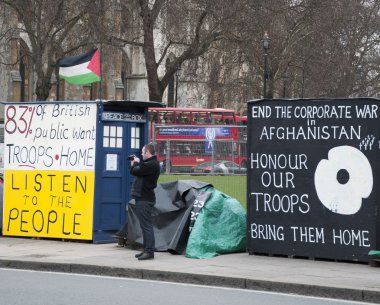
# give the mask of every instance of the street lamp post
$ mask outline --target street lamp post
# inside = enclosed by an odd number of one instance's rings
[[[180,65],[179,67],[178,65],[175,73],[176,79],[175,97],[175,108],[177,108],[178,96],[178,88],[179,80],[179,76],[181,69]]]
[[[263,97],[266,98],[267,96],[267,92],[266,83],[268,76],[268,69],[267,65],[268,65],[267,61],[269,45],[271,39],[269,37],[267,31],[266,33],[265,31],[264,36],[261,41],[263,46],[264,52],[264,71],[263,84],[264,82],[263,89]]]

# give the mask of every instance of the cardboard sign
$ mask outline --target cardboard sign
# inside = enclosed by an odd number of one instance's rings
[[[4,180],[4,206],[3,235],[79,239],[92,240],[93,209],[95,166],[95,149],[97,108],[95,103],[49,103],[43,104],[29,103],[15,104],[5,105],[5,119],[4,123],[5,145],[4,161],[5,165]]]
[[[367,261],[369,250],[379,249],[379,201],[375,185],[379,178],[380,135],[379,130],[380,103],[378,99],[346,99],[326,100],[266,100],[248,103],[248,202],[247,239],[249,252],[347,260]]]

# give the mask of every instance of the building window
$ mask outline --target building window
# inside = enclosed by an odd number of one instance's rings
[[[20,74],[19,71],[11,71],[12,89],[12,98],[11,100],[15,102],[21,101],[21,99],[22,93],[21,95],[22,89],[22,79]]]
[[[118,100],[124,100],[124,87],[122,82],[120,81],[122,80],[115,80],[114,85],[115,83],[115,99]]]
[[[131,130],[131,148],[134,149],[139,149],[140,147],[140,128],[138,127],[132,127]]]
[[[104,126],[103,131],[103,147],[106,148],[122,148],[123,128],[120,126],[114,126],[110,125],[112,126]]]

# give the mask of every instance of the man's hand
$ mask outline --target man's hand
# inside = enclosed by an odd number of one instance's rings
[[[138,157],[134,156],[134,158],[131,162],[131,167],[135,162],[140,163],[140,159]]]

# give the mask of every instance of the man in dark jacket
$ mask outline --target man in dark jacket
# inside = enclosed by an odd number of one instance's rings
[[[156,201],[154,190],[156,187],[160,172],[160,168],[159,163],[155,155],[155,149],[153,144],[146,144],[142,149],[143,162],[140,163],[140,159],[135,156],[131,163],[130,173],[135,176],[135,179],[132,188],[132,196],[135,200],[136,204],[136,213],[139,220],[143,238],[143,245],[144,251],[134,256],[140,260],[154,259],[155,241],[151,213]]]

